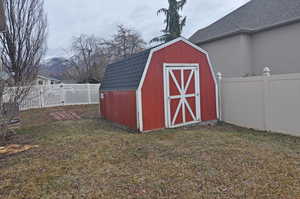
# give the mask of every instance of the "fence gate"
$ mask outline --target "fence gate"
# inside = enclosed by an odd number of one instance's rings
[[[200,121],[200,93],[199,72],[199,68],[197,65],[189,66],[182,66],[176,67],[171,65],[169,66],[165,66],[164,73],[165,100],[165,109],[166,125],[168,128],[172,128],[182,126],[189,124],[195,123]]]

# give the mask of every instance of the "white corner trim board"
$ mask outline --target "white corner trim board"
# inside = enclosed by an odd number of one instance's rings
[[[212,66],[212,64],[209,57],[207,52],[201,48],[186,39],[182,37],[180,37],[176,39],[157,47],[151,50],[147,61],[146,66],[143,72],[142,77],[137,90],[136,93],[136,97],[137,117],[137,126],[139,131],[144,132],[143,121],[142,97],[142,89],[150,64],[151,61],[154,53],[160,50],[176,43],[180,41],[182,41],[191,46],[202,53],[203,53],[207,56],[209,66],[214,80],[215,86],[216,102],[217,112],[217,116],[219,119],[219,111],[218,106],[219,108],[218,91],[218,86],[216,76]],[[181,65],[183,65],[182,62]],[[179,65],[181,64],[176,64]],[[188,64],[183,64],[186,65]]]

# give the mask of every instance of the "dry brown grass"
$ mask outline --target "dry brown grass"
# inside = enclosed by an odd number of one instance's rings
[[[55,121],[47,117],[51,111],[57,111],[57,109],[40,110],[23,113],[24,125],[13,139],[18,144],[31,143],[41,147],[14,156],[0,157],[0,198],[16,199],[53,198],[187,198],[272,198],[295,199],[300,198],[300,139],[293,137],[248,130],[227,125],[221,125],[214,127],[195,127],[188,129],[180,129],[160,131],[142,135],[138,134],[131,134],[116,128],[109,123],[89,116],[95,116],[97,112],[97,106],[87,106],[83,107],[68,107],[73,111],[77,111],[84,119],[80,121]]]

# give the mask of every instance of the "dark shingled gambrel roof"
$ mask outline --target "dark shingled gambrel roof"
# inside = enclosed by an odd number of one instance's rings
[[[138,87],[143,73],[147,63],[148,58],[152,49],[152,48],[146,50],[124,59],[115,63],[113,63],[107,66],[102,84],[100,88],[102,90],[136,90]]]
[[[300,21],[300,0],[253,0],[216,22],[209,26],[196,32],[189,40],[194,43],[199,44],[222,38],[236,34],[243,33],[253,33],[279,26]]]

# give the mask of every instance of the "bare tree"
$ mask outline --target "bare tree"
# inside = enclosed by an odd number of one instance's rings
[[[68,79],[73,79],[80,83],[95,83],[100,82],[103,75],[105,66],[107,63],[109,58],[105,52],[105,49],[100,39],[94,36],[82,35],[74,38],[72,44],[71,50],[73,55],[69,59],[69,69],[66,71],[64,76]]]
[[[117,60],[134,54],[145,49],[146,43],[136,31],[126,28],[122,25],[118,25],[118,31],[111,40],[107,40],[99,38],[89,35],[82,35],[73,39],[71,50],[72,54],[69,59],[69,68],[64,75],[66,79],[71,79],[75,80],[80,83],[94,83],[101,82],[105,69],[106,65]]]
[[[123,25],[119,25],[117,33],[114,35],[112,40],[108,41],[107,42],[106,44],[110,47],[112,55],[113,55],[115,59],[118,59],[125,58],[143,50],[146,48],[146,43],[138,32],[132,29],[128,28]]]
[[[47,26],[47,18],[43,8],[44,4],[44,0],[4,0],[4,6],[7,17],[7,30],[4,34],[0,36],[1,54],[1,58],[5,71],[13,75],[14,80],[17,85],[28,85],[37,75],[41,60],[45,52],[46,48]]]
[[[46,48],[47,24],[47,18],[43,8],[44,4],[44,0],[3,0],[6,17],[7,31],[0,35],[0,56],[2,66],[0,80],[0,122],[1,128],[0,133],[0,137],[6,137],[9,125],[18,114],[19,105],[29,93],[34,79],[36,78],[42,57],[44,55]],[[5,73],[11,79],[2,78]]]

